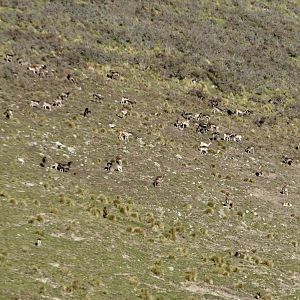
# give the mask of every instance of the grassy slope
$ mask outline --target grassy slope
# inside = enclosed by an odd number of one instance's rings
[[[274,55],[264,56],[260,70],[239,60],[240,50],[232,47],[236,54],[234,61],[226,43],[214,45],[224,34],[222,27],[233,15],[229,12],[239,9],[247,33],[258,26],[255,19],[247,29],[252,10],[273,17],[273,21],[284,22],[293,31],[298,7],[294,2],[278,5],[265,3],[266,7],[234,5],[230,2],[216,7],[203,3],[200,11],[196,1],[154,2],[137,9],[134,0],[125,8],[106,0],[101,8],[86,1],[77,1],[72,7],[62,1],[45,5],[40,1],[1,1],[2,53],[12,52],[32,63],[45,62],[52,71],[47,77],[38,78],[14,62],[0,64],[1,108],[13,107],[14,117],[11,121],[1,117],[1,146],[0,251],[0,299],[11,299],[189,299],[251,299],[260,291],[266,299],[297,299],[299,295],[299,232],[299,153],[295,148],[299,141],[299,125],[296,94],[298,69],[297,56],[286,59],[284,47],[272,48],[274,40],[270,40],[270,50],[283,51],[274,65],[267,60]],[[209,141],[209,135],[197,135],[193,127],[180,132],[172,125],[183,110],[212,114],[207,100],[202,101],[189,93],[194,88],[219,97],[223,109],[250,108],[255,114],[245,118],[212,115],[212,120],[221,126],[221,132],[237,132],[243,136],[242,143],[213,142],[211,153],[205,156],[199,154],[198,146],[201,141]],[[29,108],[30,100],[52,101],[60,92],[71,90],[71,95],[62,108],[51,112]],[[45,154],[51,162],[69,160],[75,161],[71,172],[64,174],[39,167],[39,162]],[[115,116],[121,108],[120,99],[124,94],[137,100],[127,119],[121,120]],[[194,62],[187,53],[193,52],[193,25],[208,30],[201,43]],[[105,162],[121,155],[126,162],[122,173],[104,171]],[[229,71],[221,68],[215,55],[216,48],[221,49],[220,59],[232,61],[233,80],[224,81]],[[296,55],[297,31],[288,36],[284,30],[279,36],[286,39]],[[118,140],[118,130],[133,131],[133,137],[126,146]],[[121,72],[121,80],[108,80],[106,74],[111,68]],[[90,102],[93,92],[100,92],[104,97],[103,105]],[[226,193],[234,202],[235,208],[229,211],[222,206]],[[280,163],[282,154],[294,157],[294,165],[287,166]],[[165,179],[161,187],[153,188],[152,181],[158,175],[164,175]],[[285,182],[290,182],[289,197],[280,195],[279,190]],[[76,150],[75,155],[54,146],[57,141]],[[219,71],[218,76],[212,77],[205,64],[207,60]],[[284,100],[280,105],[269,104],[267,100],[274,95]],[[79,80],[76,87],[65,78],[69,71]],[[265,72],[275,75],[258,84],[255,80]],[[102,218],[101,213],[104,206],[108,207],[112,220]],[[254,143],[256,155],[247,155],[243,150]],[[257,127],[254,121],[263,116],[267,118],[265,126]],[[80,115],[88,105],[93,114],[87,119]],[[263,178],[253,175],[259,165],[263,166]],[[248,69],[250,78],[241,76],[242,67]],[[269,32],[267,27],[257,35],[262,38]],[[294,206],[285,208],[280,203],[290,201]],[[34,245],[39,236],[42,240],[42,248]],[[200,80],[194,85],[189,82],[193,76]],[[237,250],[243,253],[239,259],[233,255]],[[200,27],[196,20],[209,23]],[[150,18],[155,18],[154,25],[149,27]],[[169,20],[173,20],[174,27],[167,27]],[[23,158],[26,162],[22,165],[16,158]],[[46,20],[43,15],[47,10],[50,17]],[[187,26],[187,16],[194,21]],[[179,33],[181,26],[189,32]],[[118,125],[113,129],[108,128],[111,123]],[[171,31],[175,35],[167,41]],[[185,271],[192,271],[189,279]],[[180,43],[185,44],[179,53]],[[239,78],[238,85],[233,84]]]

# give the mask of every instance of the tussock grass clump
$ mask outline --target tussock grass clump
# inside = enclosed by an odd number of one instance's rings
[[[134,227],[133,230],[133,232],[139,234],[143,236],[146,236],[146,233],[144,229],[140,227]]]
[[[271,259],[267,260],[263,260],[262,263],[264,265],[271,268],[274,267],[274,263],[273,260],[269,260]]]
[[[34,234],[40,235],[38,236],[44,237],[45,236],[45,232],[42,230],[38,230],[34,232],[36,233]]]
[[[64,287],[65,292],[69,293],[73,293],[74,291],[79,289],[79,281],[77,280],[73,280],[71,284]]]
[[[36,199],[35,201],[34,199],[34,204],[39,207],[41,205],[40,201]]]
[[[101,215],[101,209],[97,207],[94,206],[87,209],[87,211],[91,213],[93,216],[98,217]]]
[[[9,201],[10,204],[14,206],[17,206],[18,202],[15,198],[10,198]]]
[[[117,220],[117,216],[116,216],[113,214],[109,214],[107,218],[112,221],[116,221]]]
[[[191,281],[195,282],[197,279],[197,271],[195,270],[188,269],[190,270],[185,271],[184,276],[185,280],[190,281]]]
[[[239,210],[237,213],[238,216],[242,218],[246,215],[245,214],[243,211]]]
[[[59,211],[56,207],[51,207],[49,211],[50,213],[55,214],[57,215]]]
[[[213,214],[214,213],[214,209],[212,207],[208,207],[207,210],[206,208],[204,212],[207,214]]]
[[[10,195],[9,194],[8,192],[4,191],[0,191],[0,197],[7,198],[8,199]]]
[[[163,270],[161,262],[159,261],[160,262],[155,262],[154,266],[153,266],[150,268],[151,272],[157,276],[158,276],[162,277],[164,273]]]
[[[134,286],[136,286],[136,287],[140,285],[140,283],[139,279],[135,276],[130,276],[128,279],[129,283]]]
[[[134,231],[134,227],[130,226],[128,227],[127,227],[126,231],[130,233],[133,233]]]
[[[75,129],[77,127],[75,123],[75,122],[72,121],[72,120],[69,120],[65,121],[65,124],[70,128]]]
[[[36,218],[34,217],[30,217],[28,220],[28,224],[34,224],[36,222]]]
[[[127,216],[129,211],[129,210],[128,206],[123,205],[119,205],[119,208],[118,206],[120,213],[121,213]]]
[[[224,260],[222,256],[218,255],[214,255],[209,259],[216,265],[222,266],[221,265],[223,264]]]
[[[71,204],[71,199],[64,195],[64,194],[60,194],[62,195],[59,195],[59,203],[69,205]]]
[[[235,286],[235,288],[240,289],[242,289],[244,287],[244,283],[240,282],[238,282]]]
[[[114,200],[113,203],[116,208],[119,208],[119,206],[121,203],[120,198],[119,200],[118,198]]]
[[[205,283],[212,285],[214,283],[212,278],[207,278],[207,276],[204,280]]]
[[[140,290],[139,297],[140,298],[143,300],[153,300],[155,299],[154,296],[150,293],[148,289],[144,288],[143,288]]]
[[[253,261],[257,264],[262,264],[263,261],[262,260],[259,256],[256,256],[252,257]]]
[[[97,197],[97,201],[98,199],[101,203],[105,204],[108,204],[108,200],[106,196],[102,194],[101,194]]]
[[[38,216],[33,216],[28,219],[28,223],[31,224],[33,224],[37,222],[43,222],[44,220],[42,216],[40,215],[36,215]]]
[[[138,219],[139,217],[139,213],[137,212],[132,212],[131,215],[131,217]]]
[[[176,255],[174,254],[170,254],[166,257],[169,259],[175,260],[176,259]]]
[[[207,206],[213,208],[215,208],[215,204],[211,199],[209,202],[208,200]]]

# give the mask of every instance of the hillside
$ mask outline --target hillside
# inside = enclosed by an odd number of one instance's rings
[[[1,0],[0,5],[0,102],[1,112],[0,195],[0,299],[255,299],[300,299],[299,212],[300,145],[299,50],[299,1],[191,1],[124,1],[54,1]]]

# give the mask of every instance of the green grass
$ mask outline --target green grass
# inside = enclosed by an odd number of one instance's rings
[[[183,67],[184,80],[177,71],[184,66],[197,65],[198,71],[207,70],[198,62],[184,61],[182,53],[188,53],[186,47],[179,53],[175,44],[176,36],[169,40],[169,48],[164,47],[162,41],[166,33],[180,31],[179,21],[188,17],[199,22],[201,16],[210,17],[214,4],[203,2],[203,10],[197,14],[195,1],[164,3],[155,1],[140,10],[131,0],[125,12],[130,17],[134,7],[138,17],[129,21],[135,26],[144,24],[140,13],[145,13],[144,19],[162,17],[159,25],[145,29],[152,47],[148,47],[146,41],[132,40],[136,27],[131,33],[127,23],[122,26],[117,24],[127,21],[120,14],[121,7],[116,3],[104,4],[100,7],[87,1],[77,1],[72,8],[67,4],[45,4],[40,1],[31,1],[24,5],[16,0],[15,6],[3,3],[0,11],[3,36],[0,53],[14,52],[33,64],[45,61],[51,72],[47,77],[38,77],[16,63],[2,63],[0,67],[0,106],[4,109],[13,108],[14,117],[10,120],[0,117],[1,150],[0,155],[0,299],[252,299],[259,291],[268,299],[298,299],[299,295],[299,236],[298,232],[299,222],[299,152],[294,148],[299,142],[299,111],[295,108],[300,100],[287,93],[282,104],[268,104],[269,97],[283,97],[284,87],[278,90],[262,88],[261,96],[256,95],[251,81],[238,92],[230,82],[221,81],[228,75],[224,70],[215,78],[194,74]],[[209,142],[209,134],[197,134],[193,126],[181,131],[172,126],[183,111],[210,114],[213,122],[220,125],[221,133],[232,132],[242,135],[242,143],[214,142],[208,155],[200,155],[199,142]],[[288,26],[297,22],[290,2],[279,6],[263,1],[270,8],[259,8],[259,2],[237,9],[227,2],[219,6],[218,15],[211,20],[214,30],[228,25],[229,12],[236,11],[251,16],[253,10],[281,22],[279,15],[284,13]],[[52,101],[62,92],[72,92],[61,108],[50,112],[29,108],[30,100]],[[212,114],[209,102],[212,96],[218,97],[221,109],[252,109],[254,114],[243,118]],[[121,119],[115,115],[122,109],[120,102],[122,95],[136,100],[127,118]],[[103,170],[107,161],[116,159],[119,155],[124,159],[124,173]],[[48,167],[53,163],[73,161],[70,173],[61,173]],[[269,65],[281,81],[290,82],[294,75],[279,72],[277,66]],[[128,143],[124,144],[117,139],[120,130],[134,133]],[[121,72],[120,80],[108,80],[106,74],[112,69]],[[103,104],[91,103],[92,93],[101,93],[104,97]],[[291,156],[294,160],[292,167],[280,164],[282,155]],[[206,95],[204,101],[190,94],[191,89],[199,89]],[[285,182],[289,183],[289,197],[282,196],[279,192]],[[68,73],[73,73],[79,83],[75,86],[65,78]],[[222,205],[227,197],[234,202],[234,208],[230,210]],[[158,176],[165,177],[160,187],[153,187],[153,180]],[[217,59],[209,48],[207,60],[214,64]],[[86,106],[93,112],[88,119],[81,116]],[[45,169],[39,166],[43,155],[50,161]],[[255,145],[255,155],[245,153],[245,147]],[[41,12],[45,9],[52,11],[46,23]],[[255,123],[261,116],[266,118],[265,124],[259,128]],[[165,32],[160,32],[169,19],[174,20],[173,27],[165,26]],[[261,164],[263,177],[254,176]],[[247,20],[242,29],[250,32],[251,27]],[[108,209],[108,218],[102,218],[103,207]],[[61,150],[55,146],[56,141],[66,145]],[[293,207],[282,207],[282,202],[291,202]],[[39,237],[43,242],[39,248],[35,244]],[[199,82],[192,84],[191,77],[198,77]],[[258,31],[261,38],[270,31]],[[293,46],[297,38],[288,36]],[[131,61],[132,57],[139,59],[139,65]],[[69,10],[62,19],[62,8]],[[94,24],[87,16],[96,18]],[[189,45],[193,49],[191,34]],[[112,17],[111,27],[106,26]],[[17,158],[25,159],[23,165]],[[233,256],[238,251],[243,255]],[[153,34],[155,28],[161,29]]]

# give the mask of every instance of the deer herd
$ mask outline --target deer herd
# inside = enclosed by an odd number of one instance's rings
[[[199,113],[183,112],[174,124],[176,128],[183,131],[189,128],[196,128],[195,132],[202,135],[211,134],[210,142],[200,142],[199,149],[200,154],[207,155],[213,142],[218,141],[242,143],[242,135],[230,132],[224,132],[221,134],[219,125],[212,123],[210,115]],[[41,109],[49,112],[53,109],[58,109],[63,107],[71,93],[69,91],[63,92],[52,101],[44,101],[30,100],[30,107],[33,109]],[[35,75],[43,77],[48,75],[49,71],[45,64],[32,64],[23,61],[23,59],[16,57],[12,54],[7,54],[4,59],[6,63],[11,63],[14,61],[18,64],[24,67]],[[222,109],[217,105],[213,105],[212,110],[213,115],[226,113],[230,116],[234,115],[238,117],[243,117],[251,115],[252,111],[248,110],[244,110],[237,109],[233,111],[229,109]],[[136,102],[124,96],[119,100],[122,107],[116,115],[119,119],[124,119],[129,116],[129,111]],[[123,172],[123,163],[121,158],[118,157],[114,160],[108,161],[104,169],[108,172],[113,170],[117,172]],[[62,173],[70,171],[72,161],[66,163],[56,162],[49,167]],[[128,143],[130,138],[134,134],[131,132],[123,131],[119,131],[118,138],[121,142]],[[104,97],[98,93],[93,93],[91,101],[95,103],[103,103]],[[157,176],[153,182],[153,186],[157,187],[161,186],[163,180],[163,176]],[[283,156],[281,163],[291,166],[293,162],[291,157]],[[3,113],[6,119],[13,119],[13,109],[8,109]],[[283,196],[289,196],[288,187],[285,183],[280,192]],[[117,72],[111,72],[106,76],[111,79],[117,79],[121,75]],[[244,150],[248,154],[255,155],[255,150],[253,146],[249,146]],[[86,106],[82,115],[87,118],[91,115],[91,110]],[[39,166],[44,167],[48,164],[47,158],[44,156]],[[66,79],[76,84],[78,83],[72,75],[68,74]],[[227,199],[223,206],[233,208],[233,203]],[[260,166],[259,171],[255,172],[256,176],[262,176],[262,171]],[[284,202],[282,206],[292,206],[292,203]],[[300,143],[294,148],[300,150]]]

